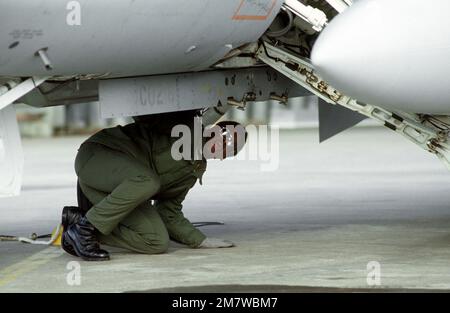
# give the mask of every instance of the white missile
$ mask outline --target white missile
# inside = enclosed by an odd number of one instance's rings
[[[394,110],[416,113],[450,114],[450,0],[361,0],[331,21],[319,37],[314,46],[312,54],[312,62],[318,73],[335,88],[352,97],[363,102]]]

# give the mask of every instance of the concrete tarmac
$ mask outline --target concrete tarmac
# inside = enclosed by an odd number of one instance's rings
[[[206,250],[190,249],[172,242],[169,253],[161,255],[138,255],[112,248],[112,261],[99,263],[83,262],[64,253],[57,247],[36,246],[13,242],[0,242],[0,292],[113,292],[136,291],[313,291],[368,291],[450,290],[450,173],[434,156],[423,151],[392,132],[379,128],[355,128],[319,145],[317,131],[310,129],[282,131],[280,135],[280,168],[274,172],[262,172],[258,161],[214,161],[209,163],[203,186],[196,185],[185,201],[184,213],[192,221],[222,221],[225,226],[209,226],[202,228],[207,235],[235,241],[237,247],[230,249]],[[73,137],[41,140],[24,140],[25,170],[23,193],[17,198],[0,199],[0,234],[27,236],[34,232],[40,234],[48,233],[59,223],[62,206],[76,204],[75,177],[73,163],[77,148],[84,138]],[[72,260],[80,263],[81,285],[75,284]],[[380,285],[367,285],[373,282],[373,264],[380,264]]]

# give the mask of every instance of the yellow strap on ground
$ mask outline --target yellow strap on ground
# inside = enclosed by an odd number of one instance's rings
[[[64,229],[62,225],[61,227],[58,228],[58,227],[53,230],[52,232],[52,236],[53,238],[55,234],[57,230],[58,232],[57,237],[55,239],[52,244],[54,246],[61,246],[62,234]]]

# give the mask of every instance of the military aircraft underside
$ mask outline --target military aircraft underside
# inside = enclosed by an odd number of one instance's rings
[[[366,0],[353,2],[349,0],[203,0],[187,1],[175,0],[71,1],[49,0],[36,1],[20,0],[4,0],[0,5],[0,153],[0,167],[5,174],[0,178],[0,188],[5,195],[17,193],[20,188],[21,153],[12,103],[21,102],[38,107],[64,105],[99,100],[104,117],[132,116],[214,106],[222,102],[244,109],[250,103],[272,99],[284,103],[290,98],[314,94],[319,97],[321,109],[332,105],[349,110],[347,115],[320,121],[321,131],[333,135],[367,117],[375,120],[435,155],[450,168],[450,146],[448,139],[450,124],[450,92],[445,79],[450,67],[447,57],[450,51],[448,15],[450,4],[447,0],[435,0],[432,5],[425,6],[421,0]]]

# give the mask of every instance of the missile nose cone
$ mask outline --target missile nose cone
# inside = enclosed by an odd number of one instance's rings
[[[311,59],[312,63],[317,71],[321,72],[325,72],[325,69],[332,67],[335,62],[333,59],[335,56],[333,52],[333,46],[330,41],[324,40],[322,39],[328,37],[323,36],[319,37],[314,46],[311,55]],[[330,36],[330,39],[334,38]]]
[[[450,70],[450,20],[447,15],[450,10],[450,0],[435,0],[427,6],[422,0],[359,0],[341,14],[335,17],[319,36],[313,48],[311,59],[317,73],[338,90],[360,101],[390,109],[418,113],[450,113],[450,90],[447,83]]]
[[[378,27],[382,20],[379,15],[380,14],[380,3],[384,0],[368,0],[355,3],[353,6],[334,18],[328,26],[322,32],[314,45],[311,56],[312,63],[319,74],[336,88],[345,92],[350,91],[351,96],[360,95],[355,88],[355,80],[364,79],[367,72],[364,66],[368,62],[372,62],[377,60],[369,60],[373,55],[372,51],[377,48],[373,44],[373,38],[369,36],[368,31]],[[386,52],[376,51],[376,59],[381,59]]]

